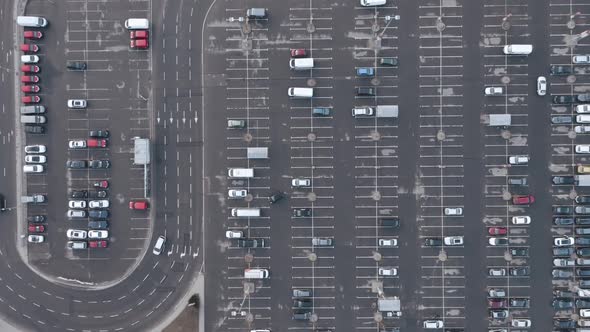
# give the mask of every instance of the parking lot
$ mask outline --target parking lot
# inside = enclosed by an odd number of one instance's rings
[[[311,5],[289,2],[285,9],[265,2],[214,8],[211,15],[226,24],[210,24],[206,30],[215,36],[204,62],[210,65],[208,74],[224,73],[223,85],[209,88],[205,103],[219,109],[220,97],[226,110],[216,113],[207,137],[213,137],[217,161],[210,161],[208,175],[213,178],[211,190],[224,199],[211,200],[209,218],[216,243],[213,254],[216,270],[208,274],[221,282],[221,293],[209,298],[219,308],[207,312],[222,329],[268,328],[301,331],[370,331],[425,330],[442,323],[447,331],[515,331],[576,323],[578,289],[585,269],[575,266],[552,270],[551,264],[568,264],[586,252],[553,263],[554,238],[575,235],[578,249],[585,244],[580,224],[584,208],[573,199],[585,194],[584,187],[550,181],[568,181],[588,159],[574,150],[587,136],[575,132],[575,105],[550,103],[553,96],[586,93],[586,65],[576,64],[568,75],[548,66],[572,66],[572,56],[590,53],[583,31],[587,30],[586,7],[554,0],[534,7],[523,1],[478,3],[426,1],[414,5],[393,3],[367,8],[352,4],[337,8],[322,0]],[[533,44],[530,56],[506,55],[504,45]],[[289,68],[289,61],[300,57],[313,59],[312,69]],[[267,17],[245,19],[248,7],[267,7]],[[400,299],[402,316],[379,306],[391,299]],[[399,107],[399,117],[385,118],[378,111],[389,105]],[[268,158],[249,158],[249,148],[268,148]],[[253,169],[253,177],[231,178],[233,168]],[[292,88],[313,88],[313,98],[293,98],[286,95],[311,92]],[[539,76],[545,77],[548,93],[538,94]],[[532,27],[542,26],[551,34],[550,43]],[[567,221],[551,219],[552,206],[571,208],[554,211]],[[227,190],[247,190],[242,197]],[[228,127],[228,121],[239,121],[237,127]],[[216,153],[223,140],[224,153]],[[283,199],[269,203],[279,193]],[[385,59],[397,59],[392,67]],[[405,19],[416,25],[402,26]],[[566,45],[578,41],[573,49]]]
[[[151,68],[149,50],[129,49],[129,33],[122,24],[130,15],[127,10],[119,10],[111,4],[69,2],[63,23],[56,20],[45,29],[43,38],[35,41],[40,47],[40,95],[47,110],[44,135],[27,135],[27,145],[40,144],[47,146],[47,164],[43,173],[27,175],[27,192],[47,194],[47,204],[30,205],[26,214],[46,216],[44,244],[29,244],[29,259],[49,272],[70,271],[63,277],[80,275],[84,271],[93,275],[93,281],[109,280],[115,274],[123,273],[141,254],[149,235],[149,211],[131,211],[128,206],[130,200],[144,199],[144,168],[133,164],[133,137],[149,137],[150,127],[147,98],[150,92]],[[67,249],[66,229],[89,230],[91,220],[108,221],[108,248],[92,248],[81,250]],[[91,200],[108,200],[108,217],[102,215],[97,218],[66,218],[72,191],[88,191],[91,196],[80,203],[89,206]],[[101,169],[86,168],[82,169],[66,168],[66,162],[75,160],[102,160],[105,168],[107,160],[110,167]],[[109,131],[103,146],[91,147],[92,140],[89,131]],[[149,2],[142,2],[134,8],[133,15],[149,16]],[[82,110],[66,106],[69,99],[86,100],[88,106]],[[66,63],[78,62],[87,64],[85,70],[66,69]],[[104,180],[108,181],[108,188],[97,188],[94,184]],[[71,141],[79,141],[78,146],[70,147]]]

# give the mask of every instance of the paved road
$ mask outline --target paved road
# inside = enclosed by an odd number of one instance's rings
[[[122,329],[142,331],[152,328],[162,322],[179,300],[187,295],[187,289],[201,268],[200,244],[201,180],[200,123],[195,121],[200,111],[200,32],[200,25],[194,23],[202,21],[207,4],[191,2],[170,2],[165,4],[146,2],[148,10],[135,10],[134,4],[115,2],[116,8],[131,9],[127,16],[152,16],[151,40],[158,40],[151,47],[153,69],[152,78],[153,96],[148,96],[153,113],[154,163],[151,175],[154,204],[154,235],[166,234],[168,239],[167,252],[157,257],[148,252],[136,269],[126,279],[114,286],[103,290],[89,291],[55,285],[32,273],[18,258],[15,247],[16,224],[14,211],[3,213],[0,218],[6,226],[0,247],[1,272],[0,309],[7,319],[25,329],[52,331],[95,329],[113,330]],[[11,78],[13,73],[12,34],[15,30],[14,20],[4,4],[1,14],[4,34],[1,46],[8,57],[2,59],[2,111],[7,121],[13,117],[14,104]],[[69,8],[78,8],[79,4],[43,2],[39,3],[32,2],[31,7],[47,16],[57,29],[60,25],[57,13],[64,12]],[[14,164],[2,163],[3,171],[0,181],[9,206],[15,206]],[[3,141],[0,147],[3,156],[14,156],[13,124],[3,120],[0,129]],[[66,97],[59,95],[45,97],[59,105]],[[95,8],[89,4],[82,9],[92,12]],[[109,2],[102,4],[108,14]],[[121,270],[114,267],[113,273],[120,274]],[[55,107],[49,111],[59,112],[60,107]],[[176,38],[182,38],[182,43],[176,44]],[[72,279],[84,279],[81,274]]]

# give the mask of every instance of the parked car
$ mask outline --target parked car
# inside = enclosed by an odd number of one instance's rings
[[[510,254],[514,257],[527,257],[529,256],[529,252],[528,248],[519,247],[517,248],[511,248],[509,251]]]
[[[147,39],[149,38],[149,34],[148,30],[133,30],[131,31],[130,32],[130,39]]]
[[[88,166],[88,164],[86,160],[68,160],[66,163],[66,167],[72,169],[80,169],[87,168]]]
[[[37,93],[40,91],[40,87],[37,85],[24,85],[26,86],[21,86],[21,91],[25,93]]]
[[[443,239],[441,238],[425,238],[424,241],[424,246],[442,246],[443,244]]]
[[[110,168],[110,161],[108,160],[91,160],[89,164],[89,168],[94,169],[105,169]]]
[[[25,73],[37,73],[40,71],[40,67],[36,65],[21,65],[21,71]]]
[[[311,185],[311,180],[307,178],[295,178],[293,179],[292,180],[292,187],[298,188],[305,187],[310,187]]]
[[[39,76],[35,75],[25,75],[21,76],[21,82],[24,83],[36,83],[40,81]]]
[[[88,228],[91,229],[107,229],[108,227],[108,222],[103,220],[102,221],[98,221],[94,220],[88,222]]]
[[[398,58],[396,57],[387,57],[385,58],[381,58],[380,61],[380,65],[383,66],[398,66],[399,62]]]
[[[492,319],[504,319],[508,318],[509,312],[508,314],[508,310],[504,309],[502,310],[490,310],[490,315]]]
[[[72,239],[78,239],[83,240],[87,238],[87,231],[83,230],[72,229],[68,229],[66,232],[66,234],[67,238]]]
[[[526,205],[534,203],[535,200],[533,196],[531,195],[514,195],[512,199],[513,204],[516,205]]]
[[[567,279],[572,278],[574,274],[573,273],[572,271],[563,269],[553,269],[552,271],[552,275],[553,279]]]
[[[373,77],[375,74],[374,68],[370,67],[360,67],[356,69],[356,75],[360,77]]]
[[[109,183],[108,180],[101,180],[93,183],[93,187],[97,188],[101,188],[105,189],[109,187]]]
[[[29,222],[36,223],[43,223],[47,221],[46,215],[31,215],[27,217],[27,221]]]
[[[488,296],[494,298],[506,297],[507,294],[505,289],[499,288],[492,288],[488,290]]]
[[[574,252],[574,248],[568,247],[570,248],[557,247],[559,248],[553,248],[552,253],[554,257],[570,257]]]
[[[371,87],[358,87],[356,92],[357,96],[375,96],[375,88]]]
[[[323,117],[330,116],[331,113],[330,108],[324,107],[314,107],[312,110],[312,115],[314,116]]]
[[[576,55],[572,57],[572,62],[575,64],[590,64],[590,55]]]
[[[553,265],[556,267],[566,267],[575,266],[575,261],[574,259],[556,258],[554,259],[553,260]]]
[[[108,130],[91,130],[88,135],[89,137],[94,138],[108,138],[110,134]]]
[[[292,212],[293,217],[311,217],[312,215],[312,209],[310,208],[294,208]]]
[[[444,244],[448,246],[460,246],[464,244],[464,240],[463,236],[445,236],[443,240]]]
[[[45,227],[46,226],[42,225],[29,224],[28,227],[28,232],[31,233],[42,233],[45,231]]]
[[[46,146],[44,145],[28,145],[26,146],[25,147],[25,153],[45,153],[46,151]]]
[[[378,241],[378,246],[381,247],[397,247],[398,243],[397,239],[395,238],[389,238],[387,239],[383,238],[379,238]]]
[[[488,241],[491,246],[504,246],[508,245],[508,238],[504,237],[490,237]]]
[[[551,116],[551,123],[556,124],[569,124],[573,123],[573,119],[572,116],[566,116],[560,115],[558,116]]]
[[[518,327],[527,328],[531,327],[531,320],[527,319],[512,319],[511,324],[512,327]]]
[[[313,294],[312,290],[308,289],[293,289],[292,296],[292,297],[297,298],[302,298],[311,297]]]
[[[149,204],[147,200],[131,200],[129,203],[129,209],[134,210],[146,210],[149,208]]]
[[[47,162],[46,156],[42,155],[26,155],[25,157],[25,161],[26,163],[43,164]]]
[[[68,204],[69,208],[72,209],[82,209],[86,208],[86,201],[82,200],[70,200]]]
[[[88,231],[88,238],[91,239],[104,239],[108,238],[108,231],[104,230],[92,230]]]
[[[590,204],[590,195],[579,195],[575,197],[574,201],[578,204]]]
[[[86,190],[72,190],[71,192],[70,190],[69,197],[71,198],[78,199],[83,198],[87,198],[88,196],[88,191]]]
[[[243,232],[242,231],[238,231],[228,230],[225,233],[225,237],[228,239],[234,239],[243,238],[244,236]]]
[[[528,164],[529,160],[529,157],[524,155],[518,155],[514,156],[510,156],[508,160],[509,164],[514,165],[523,165]]]
[[[24,128],[26,133],[37,134],[42,134],[45,132],[45,128],[43,126],[31,125],[26,125]]]
[[[553,219],[553,224],[557,226],[564,226],[573,225],[574,223],[574,218],[568,217],[556,217],[554,218]]]
[[[29,43],[25,44],[21,44],[20,46],[20,50],[24,52],[36,53],[40,50],[39,49],[38,45],[32,43]]]
[[[463,214],[463,209],[460,207],[451,207],[449,208],[445,208],[444,210],[444,214],[448,216],[459,216]]]
[[[333,246],[333,242],[334,242],[332,238],[323,238],[315,237],[313,238],[312,239],[312,245],[315,246]]]
[[[574,238],[565,236],[566,237],[558,237],[554,238],[554,244],[556,247],[573,246],[575,243]]]
[[[590,152],[590,145],[586,144],[578,144],[580,145],[575,145],[575,152],[579,154],[589,154]]]
[[[107,248],[108,246],[108,241],[104,240],[92,240],[87,242],[90,248]]]
[[[83,99],[69,99],[67,102],[67,104],[68,108],[75,109],[83,109],[87,107],[87,101]]]
[[[39,103],[41,99],[39,96],[35,95],[33,96],[22,96],[21,99],[22,103]]]
[[[72,149],[77,149],[86,148],[86,141],[84,140],[70,140],[68,144],[69,148]]]
[[[238,247],[251,248],[256,248],[265,247],[265,240],[263,239],[254,239],[250,238],[252,239],[238,239],[237,241]]]
[[[512,224],[519,225],[529,224],[531,223],[531,219],[530,216],[513,216],[511,220],[512,222]]]
[[[551,65],[550,68],[550,74],[558,76],[559,75],[570,75],[572,72],[572,68],[569,66],[555,65]]]
[[[575,328],[576,326],[576,321],[566,318],[554,318],[553,321],[553,326],[561,329],[568,328]],[[563,330],[559,331],[562,332],[563,332]]]
[[[109,214],[108,210],[90,210],[88,213],[88,217],[92,219],[104,219],[108,218]]]
[[[307,53],[305,49],[291,49],[290,54],[292,58],[297,58],[306,57],[307,55]]]
[[[86,62],[78,61],[68,61],[66,65],[66,68],[72,70],[86,70],[87,68],[87,64]]]
[[[572,214],[573,212],[573,208],[569,206],[553,206],[553,214],[560,215],[565,215]]]
[[[27,240],[28,243],[43,243],[44,241],[44,236],[42,235],[28,235]]]
[[[576,97],[572,95],[557,95],[553,96],[553,103],[556,104],[571,104],[576,102]]]
[[[498,235],[506,235],[507,233],[507,228],[505,227],[489,227],[488,230],[488,234],[493,236]]]
[[[575,183],[575,180],[573,176],[556,176],[552,177],[552,183],[555,185],[571,185]]]
[[[574,210],[576,214],[590,214],[590,206],[575,206]]]
[[[503,93],[503,87],[486,87],[484,90],[484,95],[489,96],[493,96],[502,95]]]
[[[92,191],[88,192],[88,198],[93,199],[102,198],[106,198],[108,195],[106,191],[102,190],[97,190],[99,191]]]
[[[93,201],[89,201],[88,206],[92,209],[97,209],[108,208],[109,206],[110,205],[108,200],[91,200]]]
[[[87,217],[87,212],[83,210],[68,210],[66,214],[67,217],[70,218],[83,218]]]
[[[43,35],[41,31],[28,30],[30,31],[24,31],[23,36],[24,34],[24,38],[31,39],[40,39],[44,36]]]
[[[130,40],[130,48],[135,49],[145,49],[149,48],[149,43],[148,39],[134,39]]]
[[[488,275],[493,277],[502,276],[506,276],[507,274],[506,268],[488,268]]]
[[[511,267],[509,270],[510,275],[513,276],[528,276],[530,273],[530,271],[528,267],[518,266],[520,267]]]

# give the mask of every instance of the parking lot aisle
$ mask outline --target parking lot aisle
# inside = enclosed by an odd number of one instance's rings
[[[288,296],[280,296],[288,301],[290,323],[287,324],[290,331],[307,331],[318,328],[335,328],[337,315],[336,311],[336,300],[337,292],[335,281],[336,248],[340,240],[335,238],[334,197],[334,138],[333,77],[332,51],[333,17],[334,11],[328,0],[305,2],[289,1],[289,49],[281,50],[280,63],[274,72],[278,75],[289,77],[288,85],[276,92],[284,97],[286,87],[313,87],[315,96],[310,100],[291,98],[287,102],[287,123],[290,129],[286,138],[289,143],[288,177],[289,181],[296,179],[309,181],[309,185],[295,186],[290,183],[289,204],[291,216],[290,230],[291,238],[291,281]],[[312,69],[303,70],[289,69],[288,61],[290,49],[302,49],[314,62]],[[301,298],[291,297],[295,290],[309,290],[312,295],[308,302],[300,303]],[[294,319],[297,314],[309,312],[308,322]],[[322,116],[316,116],[312,111],[316,107],[328,113]],[[306,303],[310,305],[307,310],[301,306]],[[272,122],[278,127],[281,122]]]
[[[398,61],[399,51],[397,4],[390,2],[384,7],[360,7],[356,1],[354,13],[354,30],[349,41],[353,48],[352,59],[339,67],[339,71],[353,77],[351,88],[348,84],[338,87],[357,91],[356,96],[342,101],[347,103],[345,109],[369,109],[375,112],[378,107],[379,115],[341,115],[350,119],[351,140],[354,148],[346,151],[346,158],[351,159],[353,193],[350,217],[354,223],[353,255],[354,276],[351,303],[356,309],[354,313],[354,327],[356,331],[382,329],[400,326],[399,318],[390,312],[378,311],[377,304],[379,299],[400,297],[399,276],[408,273],[400,264],[399,244],[401,240],[398,227],[400,207],[398,203],[399,193],[398,116],[381,117],[381,111],[385,108],[397,110],[399,101]],[[366,96],[359,92],[359,88],[367,90]],[[405,220],[401,220],[401,227],[406,227]]]
[[[529,258],[531,241],[530,230],[526,220],[530,220],[532,202],[526,202],[532,192],[529,183],[530,166],[524,160],[530,156],[528,144],[529,120],[528,113],[529,73],[527,57],[505,56],[502,51],[502,47],[507,44],[525,44],[529,42],[525,37],[528,33],[528,5],[523,0],[510,3],[497,1],[484,4],[484,25],[482,29],[484,48],[482,63],[485,84],[483,112],[484,119],[483,136],[485,187],[483,218],[483,224],[486,234],[486,272],[488,289],[503,290],[509,299],[526,299],[530,302],[530,273]],[[511,319],[520,318],[525,319],[529,317],[528,308],[521,308],[494,300],[498,295],[494,295],[488,304],[489,327],[511,327]],[[490,117],[498,115],[510,115],[510,124],[504,127],[495,125]],[[502,318],[503,313],[509,313],[510,318]],[[525,156],[517,162],[514,156]]]
[[[464,170],[463,151],[463,62],[462,46],[463,16],[462,2],[456,2],[451,5],[436,1],[427,1],[419,4],[419,55],[422,60],[419,65],[420,120],[419,137],[418,181],[415,191],[422,193],[419,197],[418,218],[420,241],[422,245],[420,251],[421,279],[419,283],[421,288],[418,303],[423,309],[418,315],[419,319],[418,324],[422,327],[422,321],[432,319],[443,321],[445,327],[464,327],[465,314],[465,280],[463,246]]]

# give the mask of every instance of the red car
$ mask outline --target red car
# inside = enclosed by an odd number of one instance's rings
[[[291,49],[290,54],[291,52],[291,57],[294,58],[306,57],[307,55],[306,50],[304,49]]]
[[[42,32],[38,31],[24,31],[24,38],[34,39],[38,39],[42,38],[43,35]]]
[[[489,230],[488,231],[489,235],[503,235],[507,234],[507,228],[503,227],[491,227],[487,229]]]
[[[37,85],[26,85],[21,87],[21,91],[27,93],[37,93],[40,91],[40,87]]]
[[[28,232],[35,233],[42,233],[45,231],[45,227],[42,225],[29,224],[28,228]]]
[[[133,48],[142,49],[146,49],[149,47],[149,43],[147,39],[135,39],[130,41],[130,47]]]
[[[148,202],[144,200],[136,200],[134,201],[130,201],[129,204],[129,209],[134,210],[147,210],[149,206]]]
[[[491,308],[503,308],[507,307],[507,303],[506,300],[502,299],[492,298],[490,299],[488,299],[488,306]]]
[[[130,39],[148,39],[149,35],[148,31],[146,30],[135,30],[130,32]]]
[[[30,52],[35,53],[39,51],[39,47],[35,44],[30,43],[28,44],[21,44],[20,47],[21,51],[26,52]]]
[[[506,235],[507,233],[507,228],[505,227],[489,227],[488,230],[489,235]]]
[[[26,72],[32,72],[36,73],[40,71],[40,70],[39,66],[33,65],[21,65],[21,71]]]
[[[525,205],[534,203],[535,199],[534,198],[532,195],[527,195],[523,196],[515,195],[512,200],[514,205]]]
[[[105,240],[94,240],[88,242],[90,248],[104,248],[108,247],[108,242]]]
[[[87,139],[87,147],[90,148],[105,148],[107,145],[107,140],[103,139]]]
[[[108,188],[109,186],[109,182],[106,180],[102,180],[100,181],[94,182],[94,185],[92,185],[96,188]]]
[[[39,82],[39,77],[35,75],[26,76],[25,74],[25,76],[21,76],[21,82],[26,83],[35,83]]]
[[[35,95],[36,96],[25,96],[21,97],[21,101],[24,103],[39,103],[41,99],[40,97]]]

